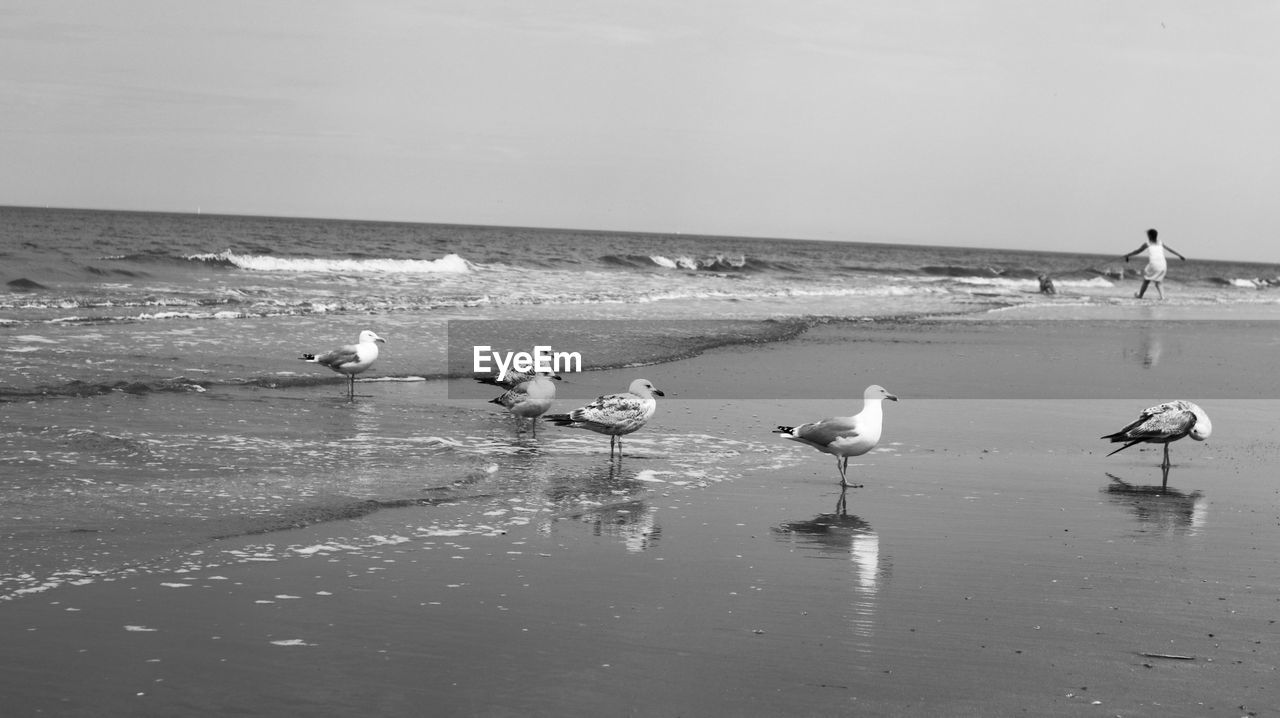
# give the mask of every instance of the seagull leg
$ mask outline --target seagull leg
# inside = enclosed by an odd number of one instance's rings
[[[1166,473],[1170,465],[1169,450],[1169,444],[1165,442],[1164,447],[1162,466]]]
[[[836,514],[842,517],[847,516],[847,489],[843,487],[842,488],[836,507]]]
[[[853,488],[862,488],[863,484],[851,484],[847,482],[847,471],[848,455],[840,459],[837,460],[837,464],[840,469],[841,475],[841,484],[842,490],[852,487]]]

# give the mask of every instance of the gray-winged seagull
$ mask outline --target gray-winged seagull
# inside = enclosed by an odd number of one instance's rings
[[[365,330],[360,333],[357,344],[348,345],[319,354],[303,354],[300,359],[325,366],[334,371],[347,376],[349,387],[349,398],[354,397],[354,381],[355,375],[368,369],[379,356],[378,342],[386,342],[373,331]]]
[[[863,455],[875,448],[881,437],[883,421],[882,400],[887,399],[897,402],[897,397],[878,385],[870,385],[864,392],[864,408],[854,416],[826,418],[820,421],[793,426],[778,426],[776,430],[784,438],[808,445],[836,457],[837,468],[841,477],[840,485],[847,489],[847,465],[849,457]]]

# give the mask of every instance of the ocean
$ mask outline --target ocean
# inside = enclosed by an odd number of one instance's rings
[[[1132,298],[1144,262],[1118,259],[1142,240],[1137,235],[1105,255],[772,239],[303,219],[3,207],[0,212],[0,330],[6,371],[0,378],[0,531],[9,549],[0,561],[0,598],[11,599],[64,585],[125,575],[174,560],[196,563],[210,540],[250,536],[398,507],[432,506],[419,535],[457,536],[567,516],[595,519],[636,546],[655,539],[647,509],[619,502],[658,481],[673,494],[726,481],[764,463],[793,461],[768,437],[714,438],[695,432],[640,432],[627,442],[666,459],[659,472],[621,475],[598,466],[598,437],[561,431],[513,439],[510,418],[482,402],[490,390],[471,382],[467,353],[492,326],[492,343],[523,350],[553,327],[584,353],[587,373],[561,387],[563,397],[589,397],[610,389],[591,382],[591,370],[650,367],[713,347],[785,340],[819,323],[905,321],[937,316],[1070,318],[1147,310],[1153,303]],[[1164,306],[1213,315],[1274,317],[1280,310],[1280,266],[1203,260],[1172,263]],[[378,362],[357,385],[360,396],[348,403],[343,378],[297,357],[348,343],[367,327],[388,340]],[[1038,274],[1052,275],[1059,293],[1048,297],[1038,292]],[[299,549],[265,543],[257,559]],[[351,536],[352,546],[406,538]]]
[[[1114,256],[902,245],[278,218],[41,209],[2,207],[0,326],[6,333],[10,370],[0,381],[0,401],[124,390],[178,390],[225,384],[286,385],[311,382],[313,374],[289,363],[298,348],[350,340],[366,324],[397,340],[387,356],[414,357],[395,366],[383,360],[378,377],[436,377],[459,373],[442,350],[447,323],[454,320],[772,320],[855,319],[1039,309],[1042,316],[1075,316],[1094,307],[1149,306],[1131,297],[1143,265],[1141,256],[1126,265],[1118,257],[1142,239],[1122,245]],[[1280,306],[1280,265],[1195,260],[1173,263],[1167,285],[1170,306],[1251,308],[1266,313]],[[626,364],[630,352],[652,361],[685,351],[677,342],[639,348],[630,336],[620,345],[605,337],[599,349],[609,365]],[[1051,275],[1059,294],[1040,295],[1037,274]]]

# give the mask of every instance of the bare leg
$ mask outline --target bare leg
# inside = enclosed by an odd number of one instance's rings
[[[1147,290],[1150,283],[1149,280],[1144,279],[1141,285],[1139,291],[1135,295],[1136,298],[1142,298]]]
[[[1160,300],[1164,300],[1165,298],[1163,294],[1162,287],[1162,282],[1158,281],[1153,282]]]

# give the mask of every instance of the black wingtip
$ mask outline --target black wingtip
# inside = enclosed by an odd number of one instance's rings
[[[1141,443],[1141,440],[1136,440],[1125,444],[1111,452],[1106,455],[1110,456],[1138,443]],[[1113,439],[1113,441],[1118,441],[1121,439]]]
[[[314,354],[302,354],[299,358],[300,360],[309,361],[315,361],[316,355]]]
[[[778,425],[774,431],[780,433],[792,433],[795,427],[791,426]]]

